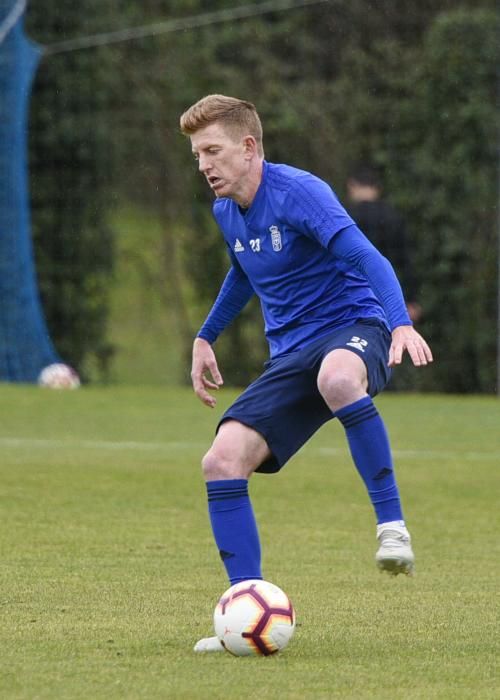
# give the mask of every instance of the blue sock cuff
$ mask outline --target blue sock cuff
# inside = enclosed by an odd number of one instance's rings
[[[206,482],[207,492],[209,502],[223,500],[238,498],[244,496],[248,496],[248,480],[244,479],[231,479],[229,480],[219,480]]]
[[[378,412],[370,396],[366,396],[349,405],[345,406],[338,411],[334,413],[334,416],[339,419],[345,428],[352,427],[358,423],[378,415]]]

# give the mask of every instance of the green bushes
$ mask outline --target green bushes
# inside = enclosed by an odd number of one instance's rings
[[[137,205],[156,217],[162,230],[161,273],[151,291],[172,309],[187,365],[192,337],[213,299],[229,265],[217,229],[210,216],[211,196],[195,171],[188,144],[178,131],[178,114],[205,93],[224,92],[254,100],[263,118],[267,159],[302,166],[329,180],[341,197],[350,163],[367,158],[381,168],[387,195],[405,216],[414,244],[414,263],[425,313],[421,328],[433,346],[437,360],[431,370],[412,373],[412,387],[443,391],[494,391],[496,370],[497,174],[495,117],[496,17],[493,2],[465,2],[460,10],[447,0],[437,3],[383,2],[373,5],[357,0],[350,3],[330,3],[127,42],[100,49],[49,56],[38,73],[32,112],[32,163],[33,213],[40,281],[49,325],[59,350],[80,367],[91,367],[110,356],[107,326],[109,283],[113,258],[113,238],[106,225],[109,208],[116,202]],[[266,355],[258,306],[253,303],[216,345],[227,382],[243,384],[257,371]],[[113,7],[86,0],[72,10],[71,28],[61,36],[53,29],[41,38],[47,41],[166,19],[162,3],[129,4],[119,17]],[[40,25],[55,26],[56,3],[47,10],[32,9],[32,34],[37,35]],[[188,7],[180,3],[174,16],[205,12],[202,0],[192,0]],[[235,5],[219,0],[210,6],[210,11]]]

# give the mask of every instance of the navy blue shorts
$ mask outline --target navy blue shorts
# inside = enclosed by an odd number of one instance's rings
[[[262,375],[245,390],[223,415],[217,428],[225,421],[233,419],[256,430],[264,437],[273,455],[256,470],[262,473],[276,473],[306,442],[324,423],[334,417],[318,390],[317,377],[323,359],[332,350],[341,348],[350,350],[362,358],[367,368],[370,396],[374,396],[384,388],[391,376],[391,369],[387,366],[391,337],[386,327],[376,320],[366,320],[334,331],[321,337],[304,348],[267,362]]]

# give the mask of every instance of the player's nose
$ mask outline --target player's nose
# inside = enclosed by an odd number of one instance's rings
[[[210,164],[208,159],[204,156],[200,155],[199,157],[198,164],[198,168],[201,173],[206,174],[207,174],[210,168]]]

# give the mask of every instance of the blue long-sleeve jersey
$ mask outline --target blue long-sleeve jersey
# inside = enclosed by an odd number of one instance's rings
[[[331,189],[325,182],[309,173],[286,165],[272,164],[264,161],[261,183],[249,210],[242,210],[232,199],[222,198],[215,201],[213,211],[226,243],[232,264],[215,303],[198,335],[212,342],[243,308],[254,293],[259,297],[265,324],[265,332],[273,358],[303,347],[320,336],[363,319],[378,318],[391,330],[400,325],[411,325],[401,289],[391,265],[370,243],[355,225]]]

